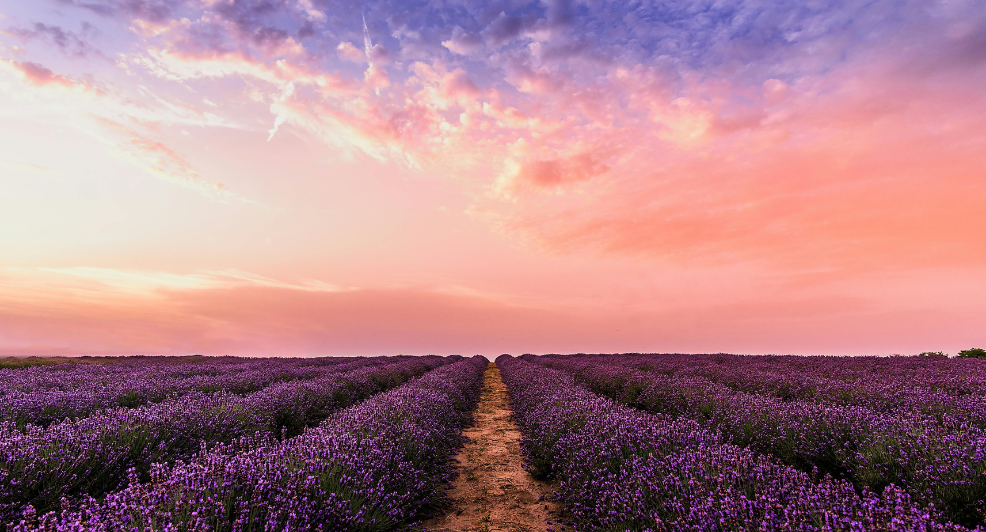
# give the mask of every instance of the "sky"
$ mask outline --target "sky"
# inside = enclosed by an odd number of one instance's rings
[[[0,355],[222,354],[260,356],[613,352],[701,352],[887,355],[986,347],[986,9],[981,0],[474,1],[470,0],[0,0]]]

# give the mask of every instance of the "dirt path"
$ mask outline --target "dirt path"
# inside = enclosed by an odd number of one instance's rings
[[[423,526],[432,531],[467,532],[521,532],[544,531],[556,508],[554,503],[539,501],[539,497],[551,490],[547,484],[535,480],[523,469],[519,443],[520,434],[512,418],[512,412],[506,388],[495,365],[491,363],[484,376],[484,383],[473,426],[463,432],[469,440],[457,457],[460,474],[449,494],[455,507],[446,515],[427,521]]]

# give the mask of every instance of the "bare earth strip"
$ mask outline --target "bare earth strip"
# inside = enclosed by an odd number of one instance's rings
[[[519,444],[520,434],[512,418],[512,410],[506,388],[495,365],[490,364],[484,376],[484,383],[473,426],[465,430],[464,434],[469,440],[457,457],[459,476],[449,494],[454,506],[446,515],[424,522],[424,528],[433,531],[466,532],[522,532],[545,531],[557,509],[554,503],[538,500],[550,491],[550,485],[534,480],[522,467],[522,457]]]

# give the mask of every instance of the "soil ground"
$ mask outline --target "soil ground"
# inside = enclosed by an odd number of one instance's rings
[[[447,514],[424,523],[423,528],[432,531],[465,532],[523,532],[546,531],[548,519],[553,521],[558,509],[555,503],[538,500],[550,491],[550,485],[533,479],[522,467],[523,460],[519,446],[520,434],[512,417],[512,410],[506,388],[495,365],[491,363],[485,373],[483,387],[473,426],[465,430],[464,434],[469,440],[457,456],[459,474],[449,495],[454,506]]]

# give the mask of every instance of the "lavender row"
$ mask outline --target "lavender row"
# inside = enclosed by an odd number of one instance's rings
[[[103,364],[60,364],[0,370],[0,395],[13,391],[26,392],[52,390],[69,391],[96,386],[123,386],[128,377],[135,375],[166,380],[185,377],[206,376],[235,372],[247,371],[264,366],[293,367],[312,367],[342,363],[352,360],[344,357],[333,357],[322,359],[254,358],[222,357],[147,357],[137,356],[119,358]]]
[[[939,416],[952,416],[986,428],[986,361],[973,359],[949,359],[930,357],[864,357],[860,360],[852,360],[845,357],[733,357],[737,359],[750,359],[738,373],[730,372],[730,364],[719,365],[717,372],[707,375],[710,379],[742,391],[771,394],[783,398],[816,400],[829,403],[861,406],[887,412],[909,410]],[[822,367],[822,375],[812,366],[815,358]],[[779,365],[772,359],[780,359],[784,363]]]
[[[861,406],[884,412],[913,411],[940,417],[954,417],[986,429],[986,361],[973,359],[948,359],[928,357],[828,357],[634,354],[606,356],[607,363],[625,365],[660,374],[684,376],[700,376],[742,392],[770,395],[787,401],[806,400],[841,405]]]
[[[934,520],[934,507],[922,508],[914,504],[907,494],[891,485],[879,496],[865,489],[858,495],[850,483],[826,477],[816,481],[805,473],[744,448],[723,442],[721,436],[688,419],[676,419],[640,412],[589,392],[566,373],[503,355],[497,361],[509,392],[522,435],[522,447],[531,473],[557,482],[557,498],[566,505],[576,530],[665,531],[860,531],[883,530],[961,531],[966,529]]]
[[[309,378],[357,368],[366,363],[364,359],[335,358],[330,360],[272,359],[240,361],[225,359],[178,363],[150,362],[139,360],[99,366],[85,365],[65,365],[9,370],[2,376],[4,383],[0,397],[0,420],[21,424],[47,425],[69,418],[83,417],[102,409],[116,407],[133,407],[196,391],[203,392],[225,391],[232,393],[248,393],[279,381]]]
[[[953,359],[934,357],[874,357],[796,356],[742,356],[722,354],[705,355],[657,354],[628,354],[622,356],[654,361],[670,372],[685,372],[702,371],[702,367],[737,368],[756,368],[782,381],[805,378],[849,382],[863,382],[879,375],[880,381],[904,379],[922,388],[939,390],[949,395],[986,394],[986,361],[974,359]]]
[[[102,501],[88,497],[71,507],[39,517],[32,507],[25,510],[22,520],[9,528],[14,532],[69,530],[107,531],[128,530],[215,531],[306,530],[382,531],[408,527],[443,505],[446,490],[455,473],[452,457],[461,443],[461,431],[477,401],[486,359],[475,357],[431,371],[419,379],[328,417],[322,424],[297,437],[280,442],[271,438],[246,438],[202,452],[187,463],[154,466],[149,483],[134,482],[124,490],[107,495]]]
[[[562,370],[592,391],[644,411],[695,420],[721,433],[729,442],[771,455],[803,471],[817,471],[850,481],[858,488],[880,492],[890,485],[898,485],[922,504],[934,504],[946,519],[968,526],[983,525],[986,494],[986,431],[954,420],[941,420],[911,412],[887,414],[860,407],[831,405],[802,401],[783,401],[774,397],[739,392],[701,377],[657,375],[613,364],[603,364],[595,357],[549,358],[527,357],[547,366]]]
[[[279,437],[290,437],[319,422],[331,413],[398,385],[439,366],[454,362],[461,357],[381,357],[368,360],[375,365],[345,373],[330,375],[318,379],[282,382],[244,396],[223,393],[211,394],[194,393],[143,407],[105,410],[83,419],[55,424],[45,428],[30,425],[24,433],[12,424],[0,424],[0,521],[12,519],[26,503],[43,512],[56,508],[62,497],[73,497],[84,493],[95,496],[118,489],[126,483],[128,469],[139,478],[145,478],[152,464],[190,456],[201,449],[202,442],[223,442],[258,433]]]
[[[789,357],[716,355],[634,355],[577,355],[582,363],[601,363],[626,366],[662,375],[673,375],[679,378],[699,377],[741,392],[773,397],[787,402],[808,401],[837,406],[856,406],[891,415],[921,414],[942,422],[943,426],[962,426],[964,422],[986,430],[986,396],[972,393],[970,384],[982,379],[983,375],[969,375],[964,372],[980,363],[982,371],[986,369],[980,360],[944,360],[927,357],[895,357],[885,358],[867,357],[864,361],[835,357]],[[843,372],[838,379],[818,376],[831,371],[840,362],[852,370]],[[810,365],[816,358],[820,370],[816,371]],[[543,358],[564,360],[567,358],[553,355]],[[873,374],[860,373],[860,369],[873,369]],[[956,365],[962,365],[960,373]]]

